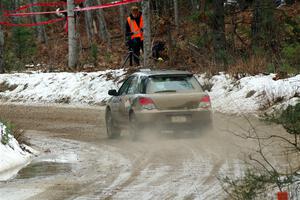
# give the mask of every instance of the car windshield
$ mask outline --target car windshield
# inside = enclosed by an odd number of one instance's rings
[[[156,76],[150,77],[149,81],[147,85],[146,92],[147,93],[151,94],[151,93],[178,92],[202,91],[201,87],[199,83],[194,76],[182,76],[176,75],[174,76]]]

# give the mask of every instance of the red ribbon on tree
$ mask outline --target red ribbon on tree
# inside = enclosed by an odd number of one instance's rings
[[[117,1],[105,4],[94,6],[92,6],[84,8],[80,8],[74,9],[75,12],[86,11],[98,9],[108,8],[117,6],[122,5],[133,3],[141,2],[143,0],[124,0],[122,1]],[[6,17],[22,17],[36,15],[51,14],[55,14],[58,12],[56,11],[49,11],[45,12],[37,12],[19,13],[7,13],[3,15]],[[60,13],[64,13],[68,11],[66,10],[57,11]]]
[[[58,2],[36,3],[29,4],[22,6],[21,6],[15,10],[13,11],[3,11],[7,14],[5,15],[10,15],[10,14],[19,12],[23,10],[25,10],[32,7],[55,7],[60,6],[67,5],[67,2],[66,2],[60,1],[62,2]],[[75,0],[75,3],[78,4],[82,3],[86,0]]]
[[[18,13],[16,13],[22,10],[25,10],[31,7],[36,6],[52,7],[62,5],[66,5],[66,2],[54,2],[52,3],[38,3],[30,4],[23,6],[19,7],[18,9],[14,11],[14,13],[6,11],[4,14],[5,17],[23,17],[37,15],[50,14],[65,13],[68,11],[66,10],[56,11],[38,12]],[[141,2],[143,0],[123,0],[121,1],[117,1],[105,4],[100,5],[74,9],[75,12],[79,12],[93,10],[107,8],[123,5],[133,3]],[[6,22],[0,22],[0,25],[13,26],[27,27],[38,26],[55,23],[63,20],[66,18],[57,18],[59,19],[54,19],[42,22],[37,23],[23,24],[17,24]],[[75,0],[76,3],[81,3],[85,1],[86,0]]]

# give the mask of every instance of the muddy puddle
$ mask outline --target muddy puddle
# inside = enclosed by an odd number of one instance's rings
[[[17,174],[16,179],[28,179],[30,178],[52,176],[65,173],[71,172],[71,165],[67,163],[46,162],[39,162],[37,163],[33,163],[31,164],[19,171],[18,176]]]

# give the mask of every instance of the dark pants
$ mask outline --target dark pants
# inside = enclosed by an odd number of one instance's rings
[[[140,65],[140,52],[141,48],[143,51],[143,41],[139,38],[134,38],[136,39],[132,39],[128,41],[128,43],[130,54],[130,66],[132,66],[132,61],[133,59],[136,65]]]

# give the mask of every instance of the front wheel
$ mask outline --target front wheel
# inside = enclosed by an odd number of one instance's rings
[[[112,116],[111,112],[109,109],[106,113],[106,126],[107,134],[110,139],[114,139],[120,137],[120,129],[116,127],[115,126]]]

